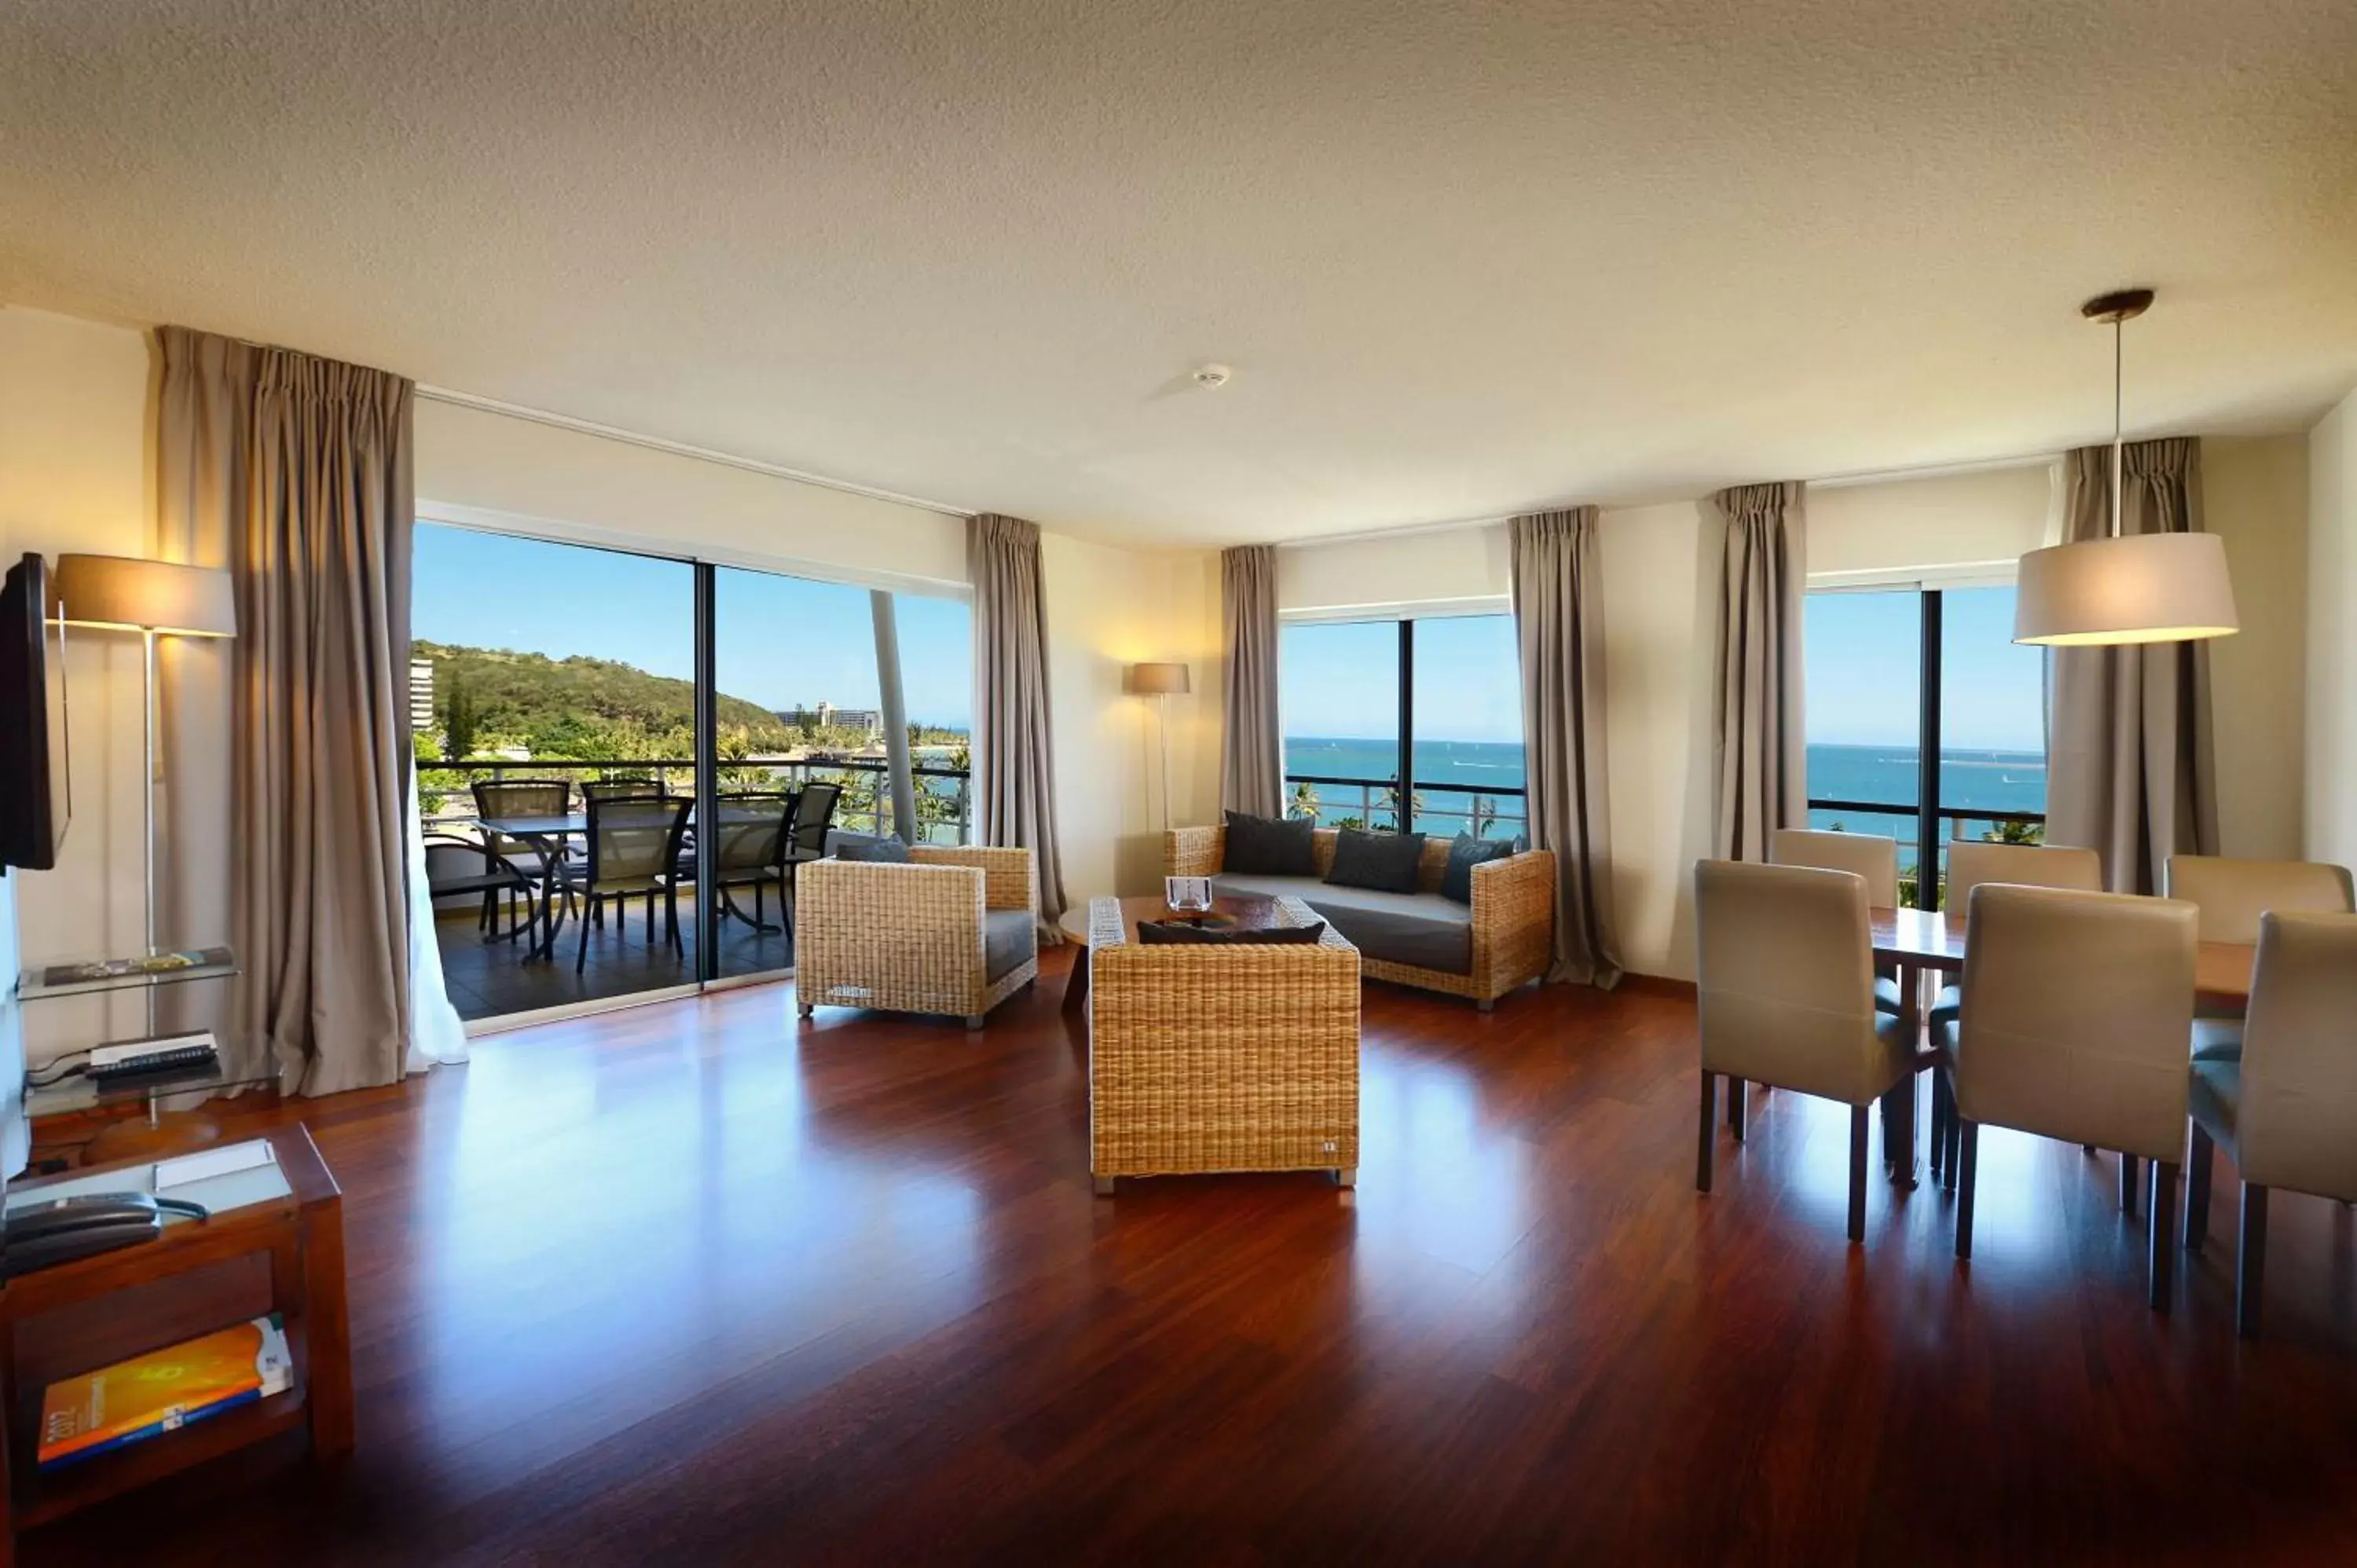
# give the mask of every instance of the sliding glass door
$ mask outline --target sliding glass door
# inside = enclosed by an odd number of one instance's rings
[[[961,843],[970,837],[971,611],[963,601],[421,522],[416,535],[412,708],[439,945],[453,1001],[469,1020],[634,996],[665,987],[782,973],[791,967],[795,869],[852,834]]]
[[[1808,792],[1813,827],[1889,835],[1899,841],[1903,897],[1923,908],[1941,908],[1945,843],[1963,837],[2035,843],[2042,839],[2046,803],[2045,661],[2041,650],[2011,642],[2015,594],[2010,585],[1953,588],[1908,586],[1812,592],[1806,604],[1805,651]]]

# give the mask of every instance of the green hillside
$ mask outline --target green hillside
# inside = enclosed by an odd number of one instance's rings
[[[454,694],[462,707],[471,706],[475,752],[522,743],[537,757],[592,759],[692,753],[694,688],[690,681],[659,676],[623,663],[577,656],[554,660],[540,654],[420,642],[413,644],[413,656],[434,666],[436,721],[448,727]],[[717,700],[717,719],[724,734],[742,731],[745,745],[757,753],[782,749],[796,741],[796,734],[757,703],[723,694]]]

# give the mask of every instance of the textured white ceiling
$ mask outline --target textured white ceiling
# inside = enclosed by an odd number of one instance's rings
[[[0,11],[0,297],[131,321],[172,320],[385,366],[428,382],[1108,538],[1238,542],[1494,513],[1544,501],[1694,494],[1725,481],[1837,474],[2044,450],[2108,434],[2109,345],[2074,315],[2083,295],[2131,281],[2158,287],[2160,306],[2128,333],[2132,429],[2288,428],[2357,382],[2357,6],[2347,0],[1746,0],[1488,4],[1467,0],[1061,0],[1058,3],[532,0],[16,0]],[[1225,390],[1193,389],[1184,373],[1207,359],[1236,368]]]

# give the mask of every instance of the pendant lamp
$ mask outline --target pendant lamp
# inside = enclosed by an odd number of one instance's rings
[[[2018,559],[2015,642],[2049,646],[2107,646],[2194,640],[2233,634],[2239,629],[2222,539],[2206,532],[2123,534],[2122,324],[2142,314],[2153,301],[2152,290],[2134,289],[2096,297],[2081,307],[2087,319],[2112,326],[2115,336],[2115,427],[2110,467],[2110,535],[2031,552]]]

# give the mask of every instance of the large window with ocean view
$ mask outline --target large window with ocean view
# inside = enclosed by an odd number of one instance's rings
[[[1526,832],[1518,671],[1512,616],[1482,615],[1395,620],[1287,623],[1280,633],[1280,687],[1289,812],[1330,826],[1364,826],[1379,830],[1513,838]]]
[[[1815,592],[1806,601],[1805,655],[1808,787],[1813,827],[1888,834],[1898,841],[1904,897],[1925,908],[1938,908],[1945,843],[1958,838],[2040,842],[2046,807],[2045,667],[2042,651],[2011,642],[2015,592],[2010,585],[1954,588],[1916,587]],[[1936,873],[1928,887],[1919,886],[1918,869],[1928,843]]]

